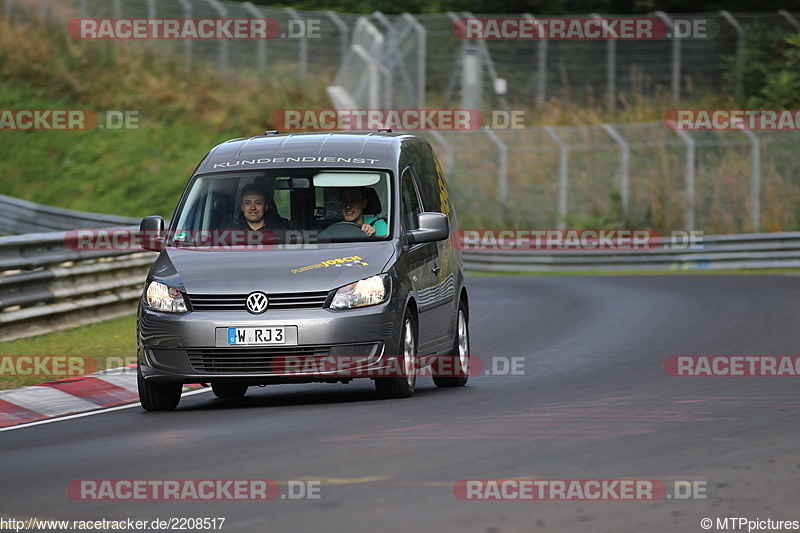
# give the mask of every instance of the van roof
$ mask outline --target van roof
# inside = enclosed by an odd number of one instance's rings
[[[366,169],[386,168],[391,169],[396,167],[402,145],[408,143],[428,143],[423,139],[407,133],[375,132],[338,132],[272,134],[229,140],[212,149],[198,166],[196,173],[229,170],[242,170],[264,168],[300,167],[357,167],[362,166]]]

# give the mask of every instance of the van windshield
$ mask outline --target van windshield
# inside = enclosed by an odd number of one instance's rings
[[[223,245],[284,244],[371,241],[389,239],[392,234],[391,220],[392,196],[389,173],[384,171],[312,169],[273,169],[207,174],[196,176],[189,184],[174,219],[169,238],[173,245]]]

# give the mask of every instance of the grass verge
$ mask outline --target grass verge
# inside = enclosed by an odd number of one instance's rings
[[[0,390],[24,386],[79,375],[135,362],[136,351],[135,328],[135,314],[116,319],[83,326],[77,326],[73,329],[39,336],[0,343]],[[41,367],[37,370],[28,360],[12,356],[38,356],[42,362],[44,357],[74,356],[77,360],[72,369],[78,371],[68,375],[70,368],[64,364],[61,375],[26,375],[21,373],[30,371],[36,374],[42,374],[45,367],[51,371],[54,367],[49,365]]]

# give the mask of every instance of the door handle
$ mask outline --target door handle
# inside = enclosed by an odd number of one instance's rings
[[[438,273],[441,269],[441,267],[439,266],[435,266],[431,268],[431,270],[434,274],[438,274]]]

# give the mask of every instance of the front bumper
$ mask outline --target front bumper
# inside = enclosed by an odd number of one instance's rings
[[[278,311],[257,315],[236,311],[200,311],[176,314],[153,311],[141,306],[138,320],[138,361],[140,371],[145,379],[160,382],[203,383],[226,381],[254,385],[258,384],[349,381],[354,378],[390,375],[399,368],[395,355],[400,353],[400,326],[398,317],[402,316],[391,301],[376,306],[340,311],[325,309]],[[219,333],[231,327],[285,327],[287,343],[282,345],[250,346],[226,345],[226,336]]]

